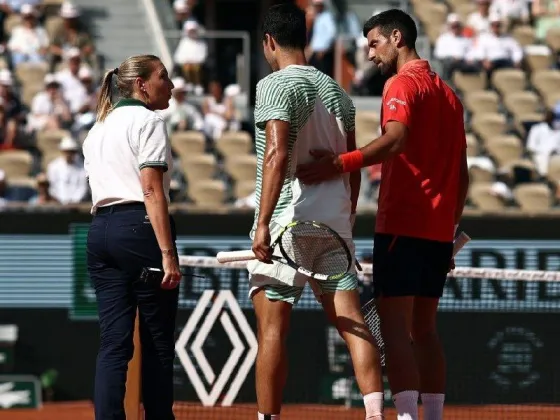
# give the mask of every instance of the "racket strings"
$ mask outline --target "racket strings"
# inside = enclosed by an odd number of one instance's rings
[[[319,274],[330,275],[334,275],[346,272],[349,264],[348,255],[335,233],[318,225],[310,223],[301,223],[293,226],[283,233],[281,240],[281,245],[287,256],[294,262],[301,267]]]

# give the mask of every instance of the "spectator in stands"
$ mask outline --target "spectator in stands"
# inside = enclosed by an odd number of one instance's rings
[[[493,0],[490,9],[490,14],[496,14],[500,16],[508,31],[512,29],[515,25],[523,23],[528,23],[530,18],[529,5],[528,0]]]
[[[77,76],[85,91],[84,100],[80,108],[74,117],[73,131],[78,132],[81,130],[88,129],[95,123],[95,115],[98,98],[98,94],[97,87],[93,79],[93,74],[90,68],[85,66],[81,66]]]
[[[22,11],[25,5],[29,5],[33,7],[34,8],[36,8],[40,6],[42,2],[42,0],[3,0],[1,1],[5,2],[10,11],[10,13],[22,13]]]
[[[38,131],[58,129],[69,126],[72,122],[72,116],[68,105],[63,96],[60,84],[52,73],[45,76],[45,90],[40,92],[32,99],[31,112],[28,119],[28,125],[29,129]]]
[[[59,202],[50,194],[50,184],[47,176],[45,173],[41,173],[36,176],[36,186],[37,194],[30,199],[29,202],[30,205],[38,206],[52,204],[56,204]]]
[[[542,176],[546,176],[548,172],[548,164],[551,155],[560,153],[560,117],[557,121],[554,113],[550,110],[546,112],[544,121],[532,126],[529,132],[526,145],[527,149],[532,155],[534,161],[538,172]]]
[[[466,72],[478,70],[477,66],[467,63],[466,59],[468,51],[473,48],[473,41],[463,35],[463,27],[459,15],[452,13],[447,16],[447,24],[448,30],[441,34],[436,41],[434,52],[434,56],[443,63],[443,77],[447,80],[451,80],[454,71],[458,70]]]
[[[322,72],[332,77],[334,69],[334,49],[337,33],[337,29],[335,20],[331,12],[327,10],[323,0],[311,0],[315,11],[315,17],[313,22],[312,35],[308,49],[309,64],[315,67]]]
[[[64,98],[69,105],[72,114],[81,113],[84,107],[88,106],[89,97],[85,87],[79,77],[79,72],[82,65],[80,50],[77,48],[71,48],[65,52],[66,58],[66,68],[57,72],[55,76],[57,81],[60,83]]]
[[[16,139],[17,133],[17,123],[15,119],[9,117],[7,112],[5,100],[0,96],[0,151],[3,149],[10,149],[14,147]]]
[[[47,168],[47,177],[50,184],[50,192],[54,198],[63,204],[78,203],[82,202],[86,198],[88,191],[88,185],[83,161],[78,154],[80,148],[76,140],[71,137],[65,137],[60,142],[59,149],[61,152],[61,156],[50,163]]]
[[[19,187],[10,185],[8,178],[8,174],[4,170],[0,168],[0,208],[1,208],[11,202],[15,202],[28,201],[29,197],[29,191],[25,188],[19,188]]]
[[[478,36],[475,42],[474,48],[472,48],[467,56],[467,61],[473,61],[479,64],[488,74],[489,80],[493,71],[502,68],[521,67],[523,56],[523,50],[520,44],[514,38],[507,34],[502,33],[502,22],[499,15],[494,14],[489,17],[490,24],[490,32],[482,33]]]
[[[230,97],[224,96],[221,84],[217,81],[213,81],[209,83],[209,91],[210,95],[203,103],[204,125],[204,130],[205,134],[216,141],[221,136],[224,131],[228,129],[231,123],[235,121],[235,115],[233,103]]]
[[[79,51],[83,60],[90,66],[94,68],[96,67],[95,49],[93,43],[89,34],[83,27],[79,19],[80,15],[79,9],[71,3],[65,1],[60,8],[60,15],[63,19],[63,24],[56,32],[53,37],[50,47],[50,51],[53,56],[55,64],[61,61],[65,55],[65,52],[76,47]]]
[[[200,87],[202,83],[202,69],[208,55],[208,49],[206,41],[199,38],[199,26],[197,22],[193,20],[189,20],[184,23],[183,30],[183,35],[175,53],[174,60],[181,68],[184,78],[197,87]]]
[[[11,54],[12,65],[16,67],[20,64],[25,62],[34,63],[41,63],[46,62],[46,54],[48,50],[49,40],[47,32],[38,22],[36,10],[29,4],[24,4],[21,8],[21,12],[22,22],[13,29],[7,46]]]
[[[192,13],[192,9],[193,5],[189,5],[189,2],[185,0],[175,0],[173,3],[173,7],[175,14],[175,18],[178,30],[184,28],[184,23],[191,20],[199,23],[195,18]],[[199,28],[202,32],[205,29],[199,24]]]
[[[164,118],[169,133],[176,131],[185,131],[189,130],[202,131],[204,128],[204,120],[202,115],[194,105],[188,102],[186,84],[184,78],[178,77],[172,80],[174,87],[172,92],[173,96],[169,102],[169,108],[159,111],[160,115]]]
[[[468,16],[467,21],[467,27],[474,32],[474,35],[476,35],[490,31],[490,20],[489,22],[491,0],[476,0],[478,7],[478,11],[472,13]]]
[[[26,120],[25,110],[19,98],[14,91],[13,86],[13,80],[12,73],[7,69],[2,69],[0,72],[0,96],[4,101],[5,110],[7,117],[11,119],[14,118],[18,124],[22,123]]]
[[[535,34],[538,40],[544,40],[548,29],[555,27],[560,27],[560,0],[533,0],[532,5],[532,14],[535,21],[535,28],[536,30]]]

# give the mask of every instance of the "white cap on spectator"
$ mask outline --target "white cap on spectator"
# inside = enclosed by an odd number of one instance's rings
[[[502,20],[500,14],[496,13],[490,13],[489,17],[489,21],[490,23],[501,22]]]
[[[69,59],[77,58],[81,56],[81,53],[79,49],[75,47],[71,47],[73,48],[68,49],[65,54],[66,59],[71,60]]]
[[[175,0],[173,4],[173,9],[174,7],[175,12],[180,13],[185,13],[189,11],[189,7],[187,1],[185,0]]]
[[[172,82],[174,86],[173,91],[174,92],[186,91],[186,83],[183,77],[177,77],[172,79]]]
[[[60,84],[55,75],[51,73],[47,74],[46,73],[44,80],[44,84],[47,86],[51,84],[55,84],[60,85]]]
[[[92,79],[93,75],[93,74],[89,67],[85,66],[81,66],[78,72],[78,78],[81,80],[87,80]]]
[[[80,16],[80,12],[78,8],[73,4],[69,2],[65,2],[61,5],[60,10],[60,15],[62,18],[69,19],[76,18]]]
[[[450,13],[447,18],[447,24],[451,25],[456,23],[460,23],[461,21],[460,17],[458,14],[454,13]]]
[[[66,136],[61,141],[59,145],[59,150],[62,151],[77,151],[79,150],[79,146],[77,142],[72,137]]]
[[[232,85],[228,85],[224,90],[224,95],[228,97],[238,96],[241,91],[240,86],[236,84],[230,84]]]
[[[1,69],[0,72],[0,85],[7,86],[12,86],[13,84],[13,80],[12,73],[7,69]]]
[[[20,14],[23,16],[35,16],[36,12],[34,8],[31,4],[25,4],[21,6],[20,10]]]
[[[199,26],[197,22],[193,20],[187,20],[183,25],[183,31],[186,32],[190,31],[191,30],[198,30]]]

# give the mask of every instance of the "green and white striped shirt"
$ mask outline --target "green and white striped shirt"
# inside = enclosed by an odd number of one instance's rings
[[[339,233],[342,237],[351,238],[351,228],[349,219],[351,210],[349,176],[345,175],[335,180],[312,186],[306,186],[300,183],[294,175],[297,165],[313,160],[308,151],[312,149],[327,149],[339,154],[347,151],[347,133],[355,129],[355,108],[350,98],[333,79],[311,66],[291,65],[264,78],[257,84],[255,115],[257,166],[255,222],[251,234],[253,235],[258,217],[262,183],[263,160],[266,144],[265,128],[268,120],[282,120],[290,123],[290,128],[288,170],[272,220],[281,227],[294,220],[313,220],[325,223]]]

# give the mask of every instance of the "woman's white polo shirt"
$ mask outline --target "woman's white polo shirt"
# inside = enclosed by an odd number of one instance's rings
[[[145,202],[140,179],[140,169],[147,167],[164,167],[163,185],[166,198],[169,203],[170,174],[173,166],[170,143],[164,120],[157,114],[147,108],[145,103],[135,99],[121,99],[102,122],[98,122],[93,126],[83,144],[84,162],[92,194],[93,205],[90,213],[95,214],[98,207],[131,202]]]

